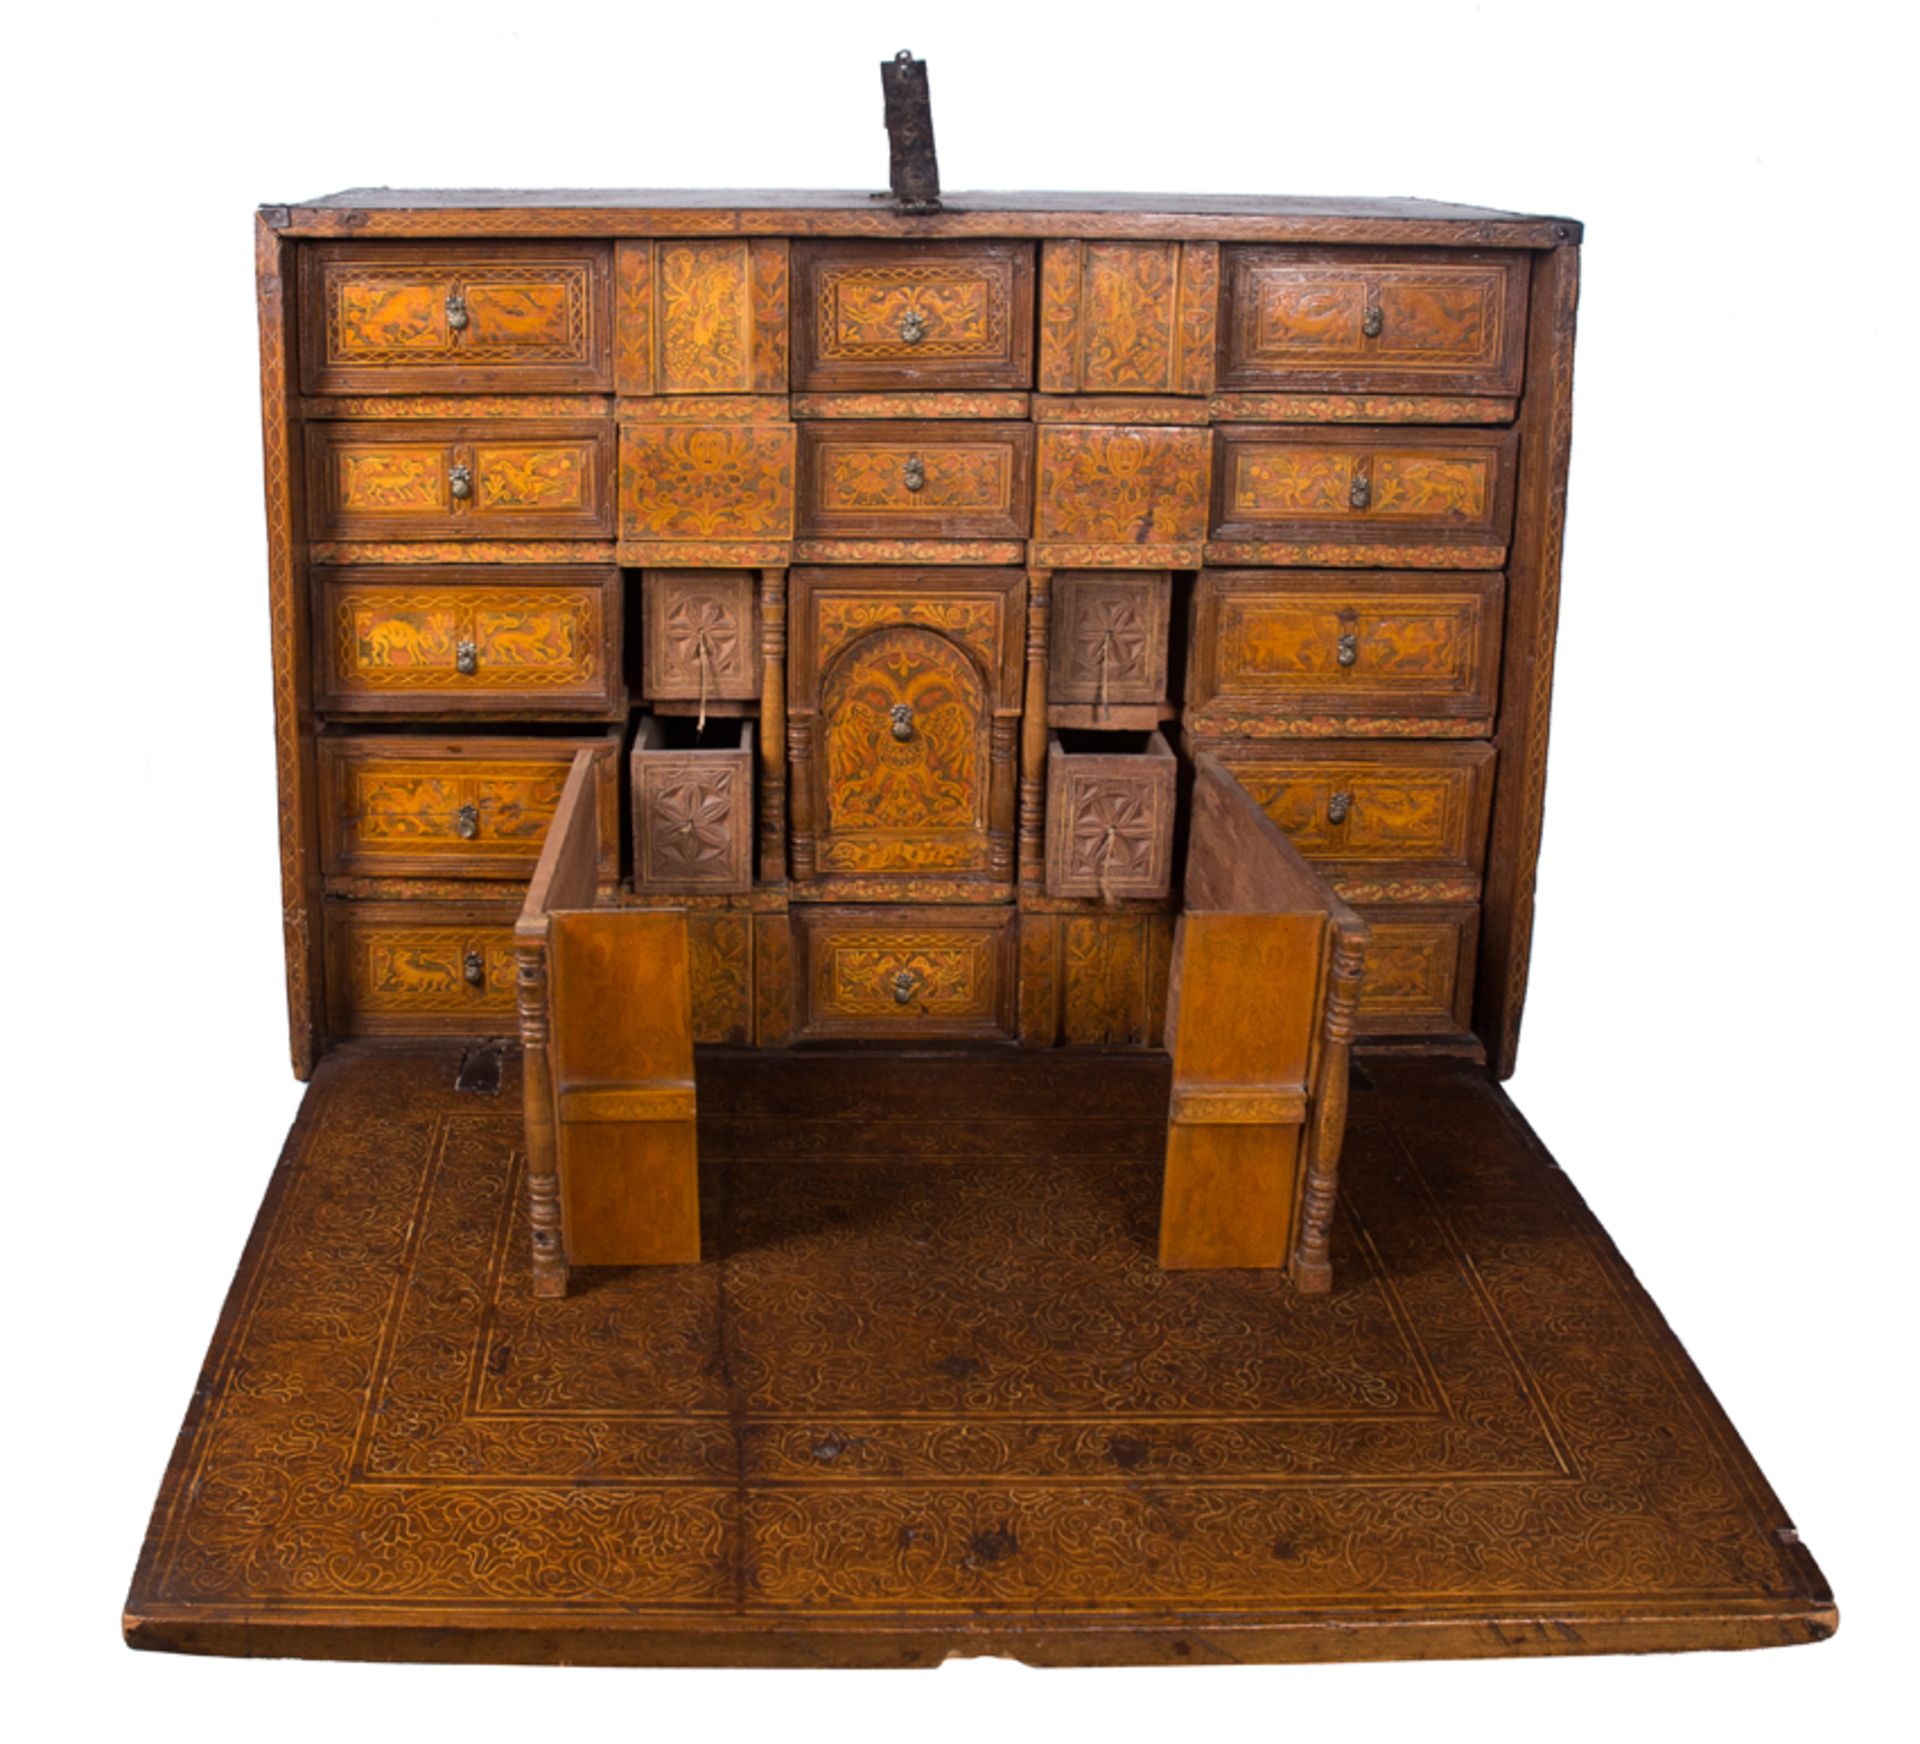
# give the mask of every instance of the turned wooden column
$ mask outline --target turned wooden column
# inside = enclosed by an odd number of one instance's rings
[[[1294,1283],[1302,1293],[1325,1293],[1331,1290],[1330,1238],[1349,1095],[1350,1059],[1366,950],[1366,940],[1335,931],[1328,996],[1323,1028],[1322,1082],[1311,1128],[1299,1236],[1293,1263]]]
[[[786,572],[782,569],[766,569],[761,574],[760,599],[762,667],[759,749],[761,761],[760,824],[760,873],[763,883],[784,883],[787,877],[787,729],[785,672],[786,654]]]
[[[1044,880],[1044,813],[1048,731],[1046,713],[1052,571],[1037,568],[1028,572],[1027,655],[1022,726],[1018,813],[1020,883],[1037,889]]]
[[[788,797],[790,876],[796,882],[809,882],[815,877],[815,823],[812,778],[812,715],[799,715],[790,719],[788,729]]]
[[[568,1269],[562,1230],[558,1180],[556,1119],[549,1044],[547,951],[545,939],[521,935],[516,942],[516,992],[523,1057],[523,1092],[529,1216],[532,1231],[531,1290],[538,1297],[561,1297],[567,1293]]]

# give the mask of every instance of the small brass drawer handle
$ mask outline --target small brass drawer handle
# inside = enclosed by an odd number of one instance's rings
[[[917,308],[910,308],[902,314],[899,324],[900,339],[907,345],[918,345],[926,338],[928,330],[927,317]]]
[[[449,471],[449,487],[451,496],[457,500],[466,500],[472,496],[472,472],[465,464],[456,464]]]
[[[1384,312],[1378,305],[1370,304],[1363,313],[1362,328],[1363,335],[1368,338],[1377,338],[1382,334],[1384,323]]]
[[[457,643],[455,663],[456,669],[460,674],[470,676],[476,674],[478,667],[478,659],[477,644],[470,640],[463,640]]]
[[[455,825],[456,833],[461,839],[472,840],[478,837],[480,824],[480,815],[476,805],[470,803],[461,805],[456,815]]]
[[[1352,792],[1338,792],[1329,797],[1327,809],[1327,819],[1330,824],[1337,825],[1344,823],[1349,815],[1352,799]]]
[[[1371,490],[1370,475],[1364,472],[1356,472],[1351,479],[1349,493],[1349,503],[1355,510],[1366,510],[1371,504]]]
[[[469,323],[469,316],[464,297],[459,291],[453,291],[448,294],[445,301],[445,316],[449,329],[457,333],[467,328]]]
[[[903,471],[903,483],[908,492],[917,493],[923,490],[926,484],[926,472],[924,460],[918,455],[909,455],[905,461]]]
[[[1358,657],[1358,632],[1349,630],[1340,632],[1338,637],[1336,658],[1339,666],[1347,668],[1356,664]]]
[[[914,734],[914,712],[911,705],[906,703],[896,703],[890,711],[892,737],[901,742],[910,740]]]
[[[904,1006],[910,1004],[920,984],[920,975],[910,968],[902,968],[891,977],[889,985],[896,1003]]]
[[[463,962],[463,975],[467,984],[476,988],[485,985],[485,960],[483,954],[477,949],[471,949],[465,955]]]

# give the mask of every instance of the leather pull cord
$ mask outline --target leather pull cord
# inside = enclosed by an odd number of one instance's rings
[[[707,709],[710,681],[711,659],[707,632],[704,627],[697,631],[695,649],[699,667],[699,698],[696,734],[704,734],[707,717]]]
[[[1115,645],[1114,632],[1109,628],[1103,631],[1098,660],[1098,674],[1096,700],[1096,716],[1103,719],[1110,713],[1109,692],[1109,674],[1111,655]]]
[[[1113,907],[1114,900],[1110,886],[1109,867],[1113,851],[1118,841],[1117,827],[1109,826],[1098,850],[1096,865],[1096,873],[1099,898],[1103,906]]]

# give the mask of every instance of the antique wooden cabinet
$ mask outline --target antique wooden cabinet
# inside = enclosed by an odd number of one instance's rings
[[[685,911],[695,1039],[765,1048],[910,1040],[984,1046],[1161,1047],[1196,757],[1217,758],[1369,927],[1374,943],[1356,1017],[1362,1046],[1468,1053],[1511,1071],[1524,996],[1541,819],[1567,456],[1579,227],[1569,221],[1414,201],[960,195],[927,212],[861,195],[364,193],[261,211],[258,257],[288,980],[296,1071],[337,1037],[512,1034],[512,925],[573,755],[594,751],[597,901]]]

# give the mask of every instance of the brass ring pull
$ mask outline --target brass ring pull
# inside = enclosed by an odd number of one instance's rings
[[[903,471],[903,481],[905,489],[913,494],[925,489],[926,479],[925,463],[920,455],[909,455],[905,461]]]
[[[476,988],[484,985],[485,977],[485,958],[478,949],[469,949],[463,960],[463,975],[467,984]]]
[[[901,742],[910,740],[914,733],[914,714],[911,705],[903,702],[893,705],[890,711],[892,737]]]
[[[445,300],[445,316],[449,329],[457,333],[467,328],[469,323],[469,315],[463,295],[458,290],[449,292]]]
[[[456,814],[455,825],[456,834],[463,840],[474,840],[479,834],[480,816],[477,806],[471,803],[460,805]]]
[[[451,496],[457,500],[466,500],[472,496],[472,472],[465,464],[456,464],[449,471],[449,488]]]
[[[1352,800],[1351,792],[1342,791],[1330,796],[1327,808],[1327,819],[1330,824],[1339,825],[1346,821],[1350,811]]]
[[[1358,656],[1358,631],[1347,630],[1339,633],[1338,637],[1336,657],[1338,665],[1344,668],[1349,668],[1356,664]]]
[[[906,345],[918,345],[927,337],[928,322],[924,313],[916,308],[909,308],[902,314],[899,324],[899,336]]]
[[[476,674],[478,667],[477,643],[470,640],[463,640],[456,643],[455,667],[460,674],[470,676]]]
[[[1362,332],[1366,338],[1377,338],[1381,335],[1384,325],[1384,311],[1376,304],[1371,304],[1363,311]]]
[[[916,971],[903,967],[891,977],[889,984],[895,1003],[904,1006],[910,1004],[920,984],[920,976]]]

